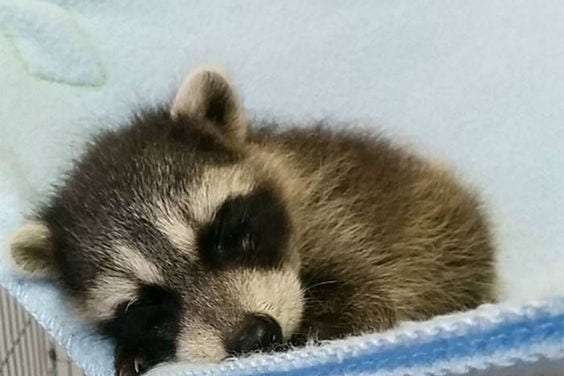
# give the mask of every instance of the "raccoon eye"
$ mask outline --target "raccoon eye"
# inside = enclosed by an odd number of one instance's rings
[[[249,220],[248,213],[245,212],[246,208],[241,204],[241,198],[236,198],[225,202],[217,212],[212,223],[204,231],[203,239],[204,251],[204,258],[211,264],[217,265],[241,261],[247,253],[247,257],[253,250],[253,243]]]
[[[237,196],[226,200],[216,213],[211,223],[206,226],[200,234],[199,243],[202,259],[210,265],[217,267],[232,265],[243,265],[257,267],[273,267],[280,262],[287,244],[289,228],[286,211],[270,190],[262,189],[245,196]]]
[[[137,299],[129,302],[124,302],[117,307],[113,318],[101,324],[101,328],[104,333],[116,339],[116,365],[120,369],[125,368],[130,369],[151,366],[174,357],[176,350],[176,338],[180,328],[179,324],[183,311],[180,297],[174,290],[156,285],[141,285],[137,292]]]

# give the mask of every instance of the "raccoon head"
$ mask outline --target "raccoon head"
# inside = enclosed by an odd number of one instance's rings
[[[51,202],[40,210],[33,222],[22,227],[13,239],[11,250],[16,265],[28,274],[55,276],[83,315],[116,340],[116,369],[120,375],[135,374],[164,360],[218,361],[234,355],[276,349],[294,335],[301,321],[303,309],[303,292],[299,277],[299,257],[291,246],[293,226],[281,181],[275,172],[256,161],[247,138],[247,119],[235,91],[223,74],[217,71],[203,69],[192,73],[182,85],[171,107],[141,114],[125,127],[98,136],[58,188]]]

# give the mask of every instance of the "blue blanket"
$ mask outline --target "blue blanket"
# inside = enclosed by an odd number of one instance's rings
[[[253,357],[220,365],[170,364],[154,370],[153,375],[233,374],[315,375],[336,374],[411,375],[501,371],[504,367],[564,367],[564,248],[564,173],[564,42],[564,7],[559,0],[532,2],[507,0],[432,2],[422,0],[305,2],[143,0],[100,1],[78,0],[0,0],[0,249],[5,252],[8,237],[34,205],[42,200],[93,132],[118,125],[130,112],[144,105],[170,101],[183,76],[197,64],[221,64],[231,72],[251,113],[291,121],[307,121],[321,117],[373,125],[403,144],[407,144],[432,158],[450,161],[461,177],[482,191],[498,233],[501,304],[420,323],[408,323],[388,333],[371,334],[283,354]],[[19,280],[1,256],[0,282],[38,319],[88,375],[110,375],[112,346],[75,319],[49,282]]]

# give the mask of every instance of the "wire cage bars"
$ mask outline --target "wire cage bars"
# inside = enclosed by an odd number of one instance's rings
[[[48,335],[37,323],[4,289],[0,288],[0,376],[83,376],[83,372],[68,359],[63,351],[51,341]]]

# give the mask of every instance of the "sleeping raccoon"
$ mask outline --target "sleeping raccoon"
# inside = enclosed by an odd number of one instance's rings
[[[313,128],[277,128],[269,123],[248,120],[231,84],[220,71],[199,69],[185,80],[170,107],[142,112],[122,128],[97,135],[48,203],[14,235],[11,245],[12,259],[27,274],[55,278],[82,316],[116,341],[116,374],[137,375],[160,362],[170,360],[215,361],[252,352],[279,350],[288,345],[313,340],[324,340],[388,329],[403,320],[422,320],[438,314],[468,309],[494,299],[494,253],[489,228],[475,196],[455,181],[450,173],[426,162],[379,137],[356,131],[339,131],[320,125]]]

